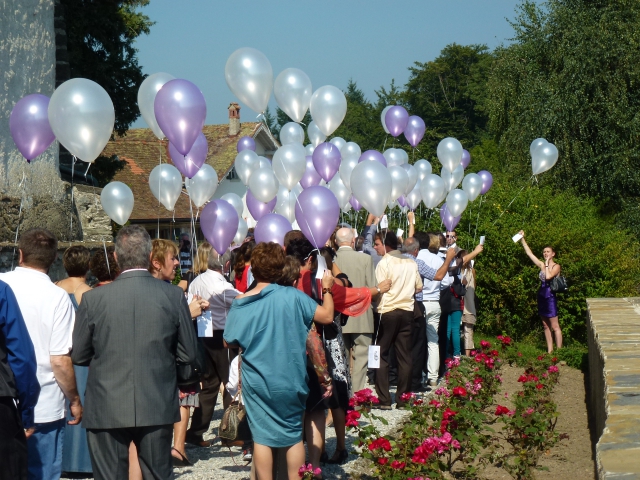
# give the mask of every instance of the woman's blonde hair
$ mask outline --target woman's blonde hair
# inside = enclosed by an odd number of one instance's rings
[[[192,272],[197,275],[204,272],[208,269],[208,260],[209,254],[213,248],[211,244],[207,242],[203,242],[198,248],[197,254],[195,257],[192,268]]]
[[[149,267],[149,271],[152,273],[156,270],[152,263],[155,261],[159,262],[162,265],[164,265],[167,257],[170,254],[177,256],[179,252],[178,248],[175,243],[168,240],[162,239],[153,239],[152,242],[152,249]]]

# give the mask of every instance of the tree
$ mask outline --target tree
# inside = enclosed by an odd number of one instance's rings
[[[357,83],[350,78],[345,95],[347,102],[347,112],[344,120],[332,136],[344,138],[347,142],[351,141],[357,143],[363,151],[370,149],[380,150],[383,146],[385,135],[384,131],[380,123],[380,113],[383,107],[379,111],[366,99],[362,90],[358,88]]]

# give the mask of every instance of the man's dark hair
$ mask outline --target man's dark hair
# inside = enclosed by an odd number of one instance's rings
[[[387,232],[384,237],[384,242],[383,242],[385,246],[390,248],[393,250],[397,250],[398,248],[398,239],[394,232],[388,231]]]
[[[298,239],[302,239],[306,237],[304,235],[301,231],[297,230],[291,230],[285,234],[283,243],[284,243],[283,247],[287,248],[291,241]]]
[[[355,239],[355,243],[354,247],[356,251],[362,252],[363,250],[365,238],[363,236],[359,236]]]
[[[109,246],[105,249],[98,249],[93,255],[89,264],[91,272],[98,280],[100,282],[113,281],[119,275],[120,271],[114,256],[115,248],[114,246]]]
[[[88,248],[82,245],[75,245],[66,249],[63,255],[63,265],[69,277],[85,277],[89,269],[89,265],[91,254]]]
[[[115,245],[115,252],[117,256],[117,262],[121,271],[136,268],[148,269],[149,265],[152,246],[151,240],[147,231],[142,227],[138,225],[130,225],[121,229],[117,235]]]
[[[21,235],[17,246],[22,253],[22,262],[25,266],[44,270],[48,271],[50,267],[57,257],[58,241],[54,234],[45,229],[39,228],[35,228],[26,231]]]
[[[419,242],[419,247],[421,250],[426,249],[428,249],[430,241],[430,238],[428,233],[424,232],[417,232],[419,231],[415,232],[413,237]]]
[[[305,262],[310,256],[315,259],[317,252],[314,252],[315,248],[308,239],[304,238],[292,240],[286,248],[286,254],[294,257],[299,261],[301,266],[304,265]]]

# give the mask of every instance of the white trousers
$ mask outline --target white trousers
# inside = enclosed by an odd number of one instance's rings
[[[425,309],[427,327],[426,331],[427,337],[428,351],[427,368],[429,380],[437,381],[440,364],[438,328],[441,314],[441,308],[439,302],[423,302]]]

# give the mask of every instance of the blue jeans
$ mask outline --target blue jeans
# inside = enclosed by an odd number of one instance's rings
[[[28,476],[29,480],[59,480],[61,475],[62,455],[64,432],[66,421],[64,418],[57,421],[46,423],[35,424],[35,432],[27,439],[28,453]]]
[[[447,358],[450,358],[460,356],[460,334],[462,311],[455,311],[448,314],[447,329]]]

